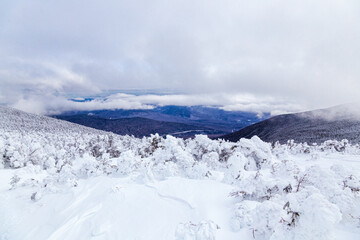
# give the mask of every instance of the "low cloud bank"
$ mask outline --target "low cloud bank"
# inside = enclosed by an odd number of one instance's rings
[[[278,100],[271,97],[266,97],[260,98],[250,94],[202,94],[168,94],[162,95],[150,94],[138,95],[122,93],[117,93],[104,97],[97,97],[90,101],[76,101],[61,95],[57,96],[53,94],[35,94],[24,96],[19,100],[9,105],[15,108],[28,112],[47,115],[56,114],[68,111],[82,111],[122,109],[151,109],[157,106],[175,105],[178,106],[194,106],[199,105],[215,107],[228,111],[239,111],[254,112],[260,114],[269,112],[273,115],[290,112],[304,111],[304,107],[293,103]]]

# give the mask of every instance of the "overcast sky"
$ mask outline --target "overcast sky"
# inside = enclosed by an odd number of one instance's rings
[[[190,105],[194,104],[219,105],[227,110],[270,111],[274,113],[311,109],[360,100],[360,0],[301,0],[272,0],[207,0],[201,1],[189,0],[51,0],[1,0],[0,5],[0,103],[15,106],[24,110],[41,113],[71,109],[110,108],[145,108],[150,104],[167,104]],[[105,90],[130,88],[141,89],[166,89],[174,93],[161,96],[152,95],[138,96],[115,93],[109,100],[83,104],[69,102],[66,98],[70,95],[86,96],[97,94]]]

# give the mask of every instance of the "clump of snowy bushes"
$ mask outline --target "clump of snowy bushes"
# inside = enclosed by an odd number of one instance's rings
[[[334,141],[328,141],[321,145],[296,144],[291,141],[284,145],[275,144],[269,154],[264,147],[258,150],[266,161],[261,161],[257,168],[247,169],[249,157],[240,157],[236,160],[229,159],[228,164],[231,164],[229,179],[236,188],[230,195],[238,199],[233,220],[233,226],[234,230],[246,227],[250,228],[255,239],[332,239],[332,231],[335,225],[341,221],[351,224],[359,225],[358,217],[351,215],[356,211],[356,207],[359,202],[359,191],[360,181],[358,173],[354,173],[338,164],[328,166],[316,163],[319,154],[329,155],[335,153],[342,154],[346,152],[350,154],[358,154],[359,145],[350,145],[345,140],[340,142]],[[260,141],[256,138],[249,140],[239,140],[242,141]],[[312,157],[314,153],[318,153],[317,158]],[[299,162],[295,161],[297,157]]]
[[[360,186],[359,173],[350,170],[338,164],[321,165],[316,163],[323,155],[340,154],[360,155],[360,146],[351,144],[347,141],[327,141],[320,145],[297,144],[291,141],[283,145],[276,143],[272,145],[261,141],[257,136],[250,139],[242,139],[235,143],[218,140],[212,140],[200,134],[193,139],[182,139],[169,136],[165,138],[155,135],[140,139],[129,136],[120,136],[105,132],[71,131],[45,131],[40,129],[28,132],[18,129],[0,129],[0,168],[18,169],[11,180],[11,189],[27,186],[38,189],[30,197],[36,202],[44,192],[58,191],[64,185],[76,187],[78,179],[101,175],[108,175],[112,177],[133,177],[142,181],[160,180],[173,176],[201,179],[210,178],[233,185],[235,190],[228,195],[236,200],[232,225],[234,231],[247,227],[255,239],[331,239],[331,228],[341,221],[351,224],[359,224],[359,213],[353,210],[359,202]],[[177,236],[181,237],[189,235],[202,236],[198,239],[214,239],[216,228],[210,221],[193,225],[189,223],[179,226]]]

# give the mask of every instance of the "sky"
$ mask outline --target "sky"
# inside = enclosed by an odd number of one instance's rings
[[[360,101],[360,1],[356,0],[285,0],[256,0],[252,1],[236,0],[152,0],[1,0],[0,5],[0,104],[12,106],[30,112],[46,114],[70,110],[123,108],[128,109],[149,108],[153,105],[206,105],[217,106],[227,110],[280,113],[301,111]],[[110,90],[119,90],[107,98],[83,103],[70,101],[69,96],[75,97],[96,96]],[[163,94],[128,94],[128,89],[155,90]]]

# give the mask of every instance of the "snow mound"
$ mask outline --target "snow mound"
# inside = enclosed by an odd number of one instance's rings
[[[176,233],[176,240],[215,240],[216,238],[216,230],[220,228],[214,222],[210,221],[201,221],[201,222],[197,224],[191,223],[193,222],[184,223],[180,223],[177,228]]]

